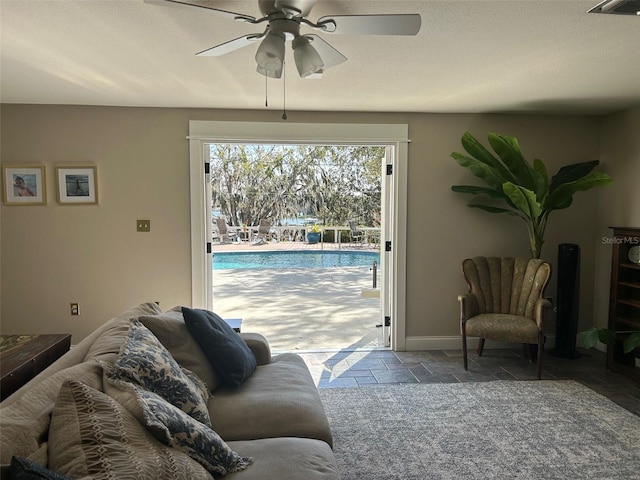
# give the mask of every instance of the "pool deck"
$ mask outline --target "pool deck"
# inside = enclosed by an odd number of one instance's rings
[[[381,345],[381,330],[375,327],[380,323],[379,299],[363,298],[361,291],[372,287],[372,273],[369,267],[347,267],[343,268],[293,269],[251,269],[215,270],[213,275],[214,309],[219,315],[228,318],[243,318],[242,332],[258,332],[268,339],[274,352],[291,351],[331,351],[345,349],[353,350],[377,348]],[[256,245],[243,243],[213,244],[212,252],[281,251],[311,250],[322,251],[338,251],[338,244],[308,244],[304,242],[270,242]],[[347,251],[378,251],[378,246],[342,244],[340,249]]]

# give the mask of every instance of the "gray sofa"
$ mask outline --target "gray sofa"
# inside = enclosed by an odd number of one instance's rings
[[[252,462],[246,469],[229,473],[224,477],[233,480],[269,479],[334,480],[339,478],[332,450],[332,434],[317,389],[301,356],[288,353],[272,356],[267,341],[261,335],[244,333],[240,334],[255,356],[258,367],[237,389],[223,385],[201,349],[187,330],[179,310],[164,312],[154,303],[146,303],[133,308],[106,322],[38,376],[0,404],[0,452],[4,474],[13,456],[25,458],[47,468],[59,464],[59,446],[50,443],[63,441],[65,450],[81,452],[74,457],[83,457],[89,465],[85,478],[213,478],[185,453],[165,445],[150,434],[111,397],[105,393],[104,367],[115,361],[135,318],[152,332],[180,366],[194,373],[205,382],[211,394],[206,404],[214,431],[241,457],[250,457]],[[109,436],[108,428],[125,437],[123,445],[91,450],[83,444],[83,434],[54,431],[59,428],[74,430],[76,421],[60,416],[63,384],[67,388],[70,382],[92,393],[94,400],[81,412],[94,422],[84,430],[101,430],[100,435]],[[100,402],[110,405],[116,413],[105,419],[94,415]],[[96,465],[104,465],[104,472],[95,473],[102,468]]]

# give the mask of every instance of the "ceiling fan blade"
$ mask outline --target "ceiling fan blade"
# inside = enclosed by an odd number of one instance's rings
[[[210,11],[228,17],[230,17],[235,20],[244,20],[253,23],[257,22],[255,17],[245,14],[228,11],[211,7],[203,4],[182,0],[144,0],[145,3],[162,6],[169,6],[191,10],[195,8],[198,8]]]
[[[197,53],[196,56],[221,56],[232,52],[256,43],[255,42],[264,36],[261,34],[249,34],[226,42]]]
[[[312,45],[320,56],[324,64],[324,70],[330,68],[346,61],[348,59],[332,46],[317,35],[310,34],[304,36],[312,40],[311,46]]]
[[[317,21],[318,25],[327,27],[324,31],[327,33],[369,35],[415,35],[420,31],[421,25],[421,16],[418,14],[382,14],[378,15],[348,15],[324,16]]]

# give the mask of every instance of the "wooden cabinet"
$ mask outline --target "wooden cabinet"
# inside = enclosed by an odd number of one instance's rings
[[[29,335],[21,336],[17,335],[3,336],[2,346],[7,348],[0,354],[0,399],[3,400],[41,372],[63,355],[70,349],[71,335],[67,334],[51,334],[49,335]]]
[[[640,264],[633,262],[629,259],[629,249],[640,245],[640,228],[620,227],[613,227],[613,233],[610,305],[608,328],[618,331],[633,331],[640,330]],[[609,368],[627,374],[640,380],[640,348],[630,354],[624,355],[621,342],[608,348],[607,363]]]

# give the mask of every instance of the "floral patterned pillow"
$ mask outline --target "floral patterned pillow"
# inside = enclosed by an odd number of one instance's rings
[[[246,469],[254,460],[249,457],[242,457],[231,449],[215,431],[202,423],[195,420],[184,412],[166,401],[158,395],[127,382],[107,380],[107,393],[111,395],[141,422],[155,438],[166,445],[184,453],[199,463],[214,476],[221,476]]]
[[[151,332],[137,320],[133,320],[131,328],[114,364],[104,370],[108,379],[128,382],[161,396],[165,400],[207,426],[212,426],[207,406],[209,395],[208,387],[193,373],[179,366],[167,350]]]

